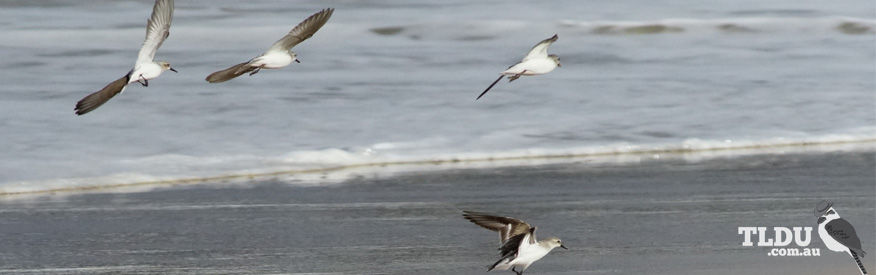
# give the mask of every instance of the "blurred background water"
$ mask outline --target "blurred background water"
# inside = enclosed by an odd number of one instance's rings
[[[387,161],[407,161],[757,146],[791,143],[859,142],[876,139],[876,79],[876,4],[872,1],[605,1],[325,1],[178,1],[170,36],[155,58],[171,62],[180,74],[166,73],[146,87],[131,87],[99,109],[79,118],[72,113],[76,101],[129,71],[142,41],[153,1],[0,1],[0,145],[0,191],[36,190],[83,185],[106,184]],[[205,75],[256,56],[300,21],[326,6],[337,8],[330,22],[312,38],[294,48],[303,63],[219,84],[207,84]],[[520,60],[535,43],[556,33],[561,38],[549,50],[562,58],[563,66],[550,74],[501,83],[478,102],[473,99],[506,67]]]

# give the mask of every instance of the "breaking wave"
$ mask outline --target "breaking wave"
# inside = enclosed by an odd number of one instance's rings
[[[668,19],[649,22],[632,21],[616,22],[596,22],[564,21],[561,26],[573,28],[579,28],[595,34],[648,34],[709,31],[727,33],[785,32],[803,32],[814,31],[837,32],[848,34],[873,34],[876,26],[876,20],[871,19],[840,17],[810,18],[743,18],[721,19]]]
[[[834,135],[797,139],[776,138],[760,140],[711,140],[687,139],[680,143],[648,145],[620,143],[616,144],[557,149],[534,148],[492,152],[467,152],[426,154],[405,156],[397,153],[381,154],[381,149],[395,146],[386,143],[355,149],[330,149],[292,152],[276,157],[243,156],[225,157],[199,157],[176,155],[161,155],[125,161],[137,166],[159,168],[164,171],[178,171],[176,174],[121,173],[99,177],[25,181],[0,184],[0,196],[95,191],[108,191],[127,192],[147,190],[160,186],[183,185],[187,184],[233,182],[271,179],[301,185],[320,185],[337,183],[352,178],[373,175],[390,175],[398,172],[461,168],[484,168],[515,165],[541,165],[553,163],[575,162],[585,160],[589,163],[608,163],[623,164],[658,159],[682,159],[686,161],[698,161],[716,158],[763,154],[876,150],[876,133],[851,135]]]
[[[421,24],[405,26],[390,26],[371,28],[371,32],[378,35],[402,35],[417,39],[432,36],[444,36],[453,34],[442,34],[440,30],[455,30],[458,39],[465,40],[489,38],[489,36],[473,36],[469,34],[458,34],[460,29],[463,33],[483,31],[504,32],[518,27],[554,29],[558,26],[560,30],[593,35],[625,35],[658,34],[692,32],[739,33],[747,33],[804,32],[821,31],[855,35],[876,33],[876,20],[872,19],[845,17],[820,17],[816,18],[786,17],[753,17],[751,18],[697,19],[682,18],[647,21],[593,21],[563,20],[540,27],[530,22],[511,22],[503,21]]]

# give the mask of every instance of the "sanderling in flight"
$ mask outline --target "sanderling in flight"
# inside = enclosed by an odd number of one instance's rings
[[[853,226],[847,221],[841,218],[833,207],[833,203],[825,200],[820,202],[816,207],[814,216],[819,217],[817,221],[819,235],[826,247],[832,251],[839,252],[844,252],[850,255],[856,263],[861,274],[868,274],[860,258],[866,254],[862,249],[861,242],[857,235]]]
[[[176,72],[168,62],[161,61],[157,62],[153,61],[154,56],[157,50],[168,36],[174,9],[174,4],[173,0],[156,0],[154,5],[152,14],[147,23],[147,30],[145,40],[138,54],[138,58],[133,68],[124,76],[119,79],[108,84],[104,88],[85,97],[77,102],[75,109],[76,115],[82,115],[91,111],[99,107],[117,94],[122,93],[128,84],[137,82],[144,86],[148,86],[148,80],[156,78],[164,71],[169,70]]]
[[[547,48],[559,38],[555,33],[555,35],[538,43],[530,51],[520,62],[510,67],[506,70],[500,73],[500,77],[498,78],[475,99],[477,100],[483,96],[505,76],[509,76],[509,82],[513,81],[523,75],[541,75],[552,71],[557,67],[561,66],[559,57],[553,54],[549,55],[547,53]]]
[[[266,52],[250,60],[213,73],[207,76],[206,80],[211,83],[223,82],[241,75],[245,73],[252,75],[258,73],[260,69],[276,69],[288,66],[292,61],[300,63],[295,52],[292,51],[291,48],[309,38],[323,26],[328,21],[332,14],[334,9],[328,8],[320,11],[312,15],[297,25],[287,34],[282,38],[274,43]]]
[[[501,258],[488,268],[488,272],[495,269],[502,270],[508,270],[510,269],[518,275],[522,275],[525,270],[533,263],[546,255],[554,248],[559,247],[566,249],[561,240],[555,237],[548,238],[540,241],[536,240],[535,232],[536,228],[518,219],[471,211],[464,211],[463,217],[472,222],[482,227],[499,233],[500,240],[502,244],[499,249]]]

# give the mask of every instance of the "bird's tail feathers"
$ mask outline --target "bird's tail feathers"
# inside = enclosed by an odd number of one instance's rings
[[[851,252],[850,253],[853,258],[858,266],[860,271],[862,275],[864,275],[868,274],[860,258],[856,252],[849,251]],[[863,256],[863,255],[864,254],[860,255]]]
[[[207,76],[206,80],[211,83],[218,83],[226,81],[232,79],[249,72],[255,69],[257,67],[249,66],[249,62],[244,62],[239,64],[235,65],[223,70],[215,72]]]

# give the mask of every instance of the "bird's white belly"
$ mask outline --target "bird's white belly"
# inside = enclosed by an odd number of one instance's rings
[[[250,64],[253,66],[271,69],[275,69],[284,67],[289,65],[293,60],[289,54],[285,53],[274,53],[270,54],[264,55],[253,60]]]
[[[819,235],[826,247],[832,251],[841,252],[847,252],[847,248],[843,245],[833,239],[827,232],[825,228],[825,224],[829,221],[825,221],[818,227],[818,231]]]
[[[143,79],[150,80],[158,77],[163,71],[160,65],[153,63],[146,63],[148,64],[143,64],[135,66],[135,68],[130,78],[129,83],[139,81],[137,80]]]
[[[528,253],[524,253],[521,255],[519,255],[515,258],[514,265],[527,266],[534,262],[539,260],[544,257],[547,253],[547,251],[532,251]]]
[[[539,260],[549,253],[550,250],[544,249],[540,245],[536,244],[530,244],[526,243],[519,249],[518,254],[515,258],[510,264],[514,266],[517,266],[525,269],[534,262]]]
[[[509,75],[514,75],[518,74],[527,75],[538,75],[547,73],[552,71],[557,67],[556,63],[550,59],[545,58],[543,59],[533,59],[522,62],[515,65],[505,71],[502,72],[502,74]]]

